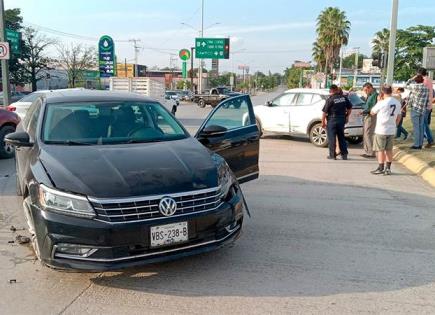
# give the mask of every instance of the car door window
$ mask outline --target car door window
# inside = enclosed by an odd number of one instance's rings
[[[230,130],[253,124],[256,122],[252,122],[249,113],[249,109],[248,100],[243,97],[236,97],[228,100],[214,112],[206,123],[205,128],[206,128],[212,125],[216,125],[224,127],[228,130]]]
[[[296,94],[291,93],[287,93],[282,95],[281,95],[276,98],[272,101],[272,105],[275,106],[288,106],[292,105],[295,95]]]
[[[42,103],[40,99],[35,100],[29,109],[24,119],[23,124],[24,128],[29,132],[30,132],[34,133],[36,128],[37,123],[37,119],[38,119]]]
[[[311,101],[312,104],[322,101],[323,99],[320,95],[316,94],[314,94]]]
[[[300,93],[297,98],[295,105],[300,106],[308,105],[312,104],[313,94],[304,93]]]

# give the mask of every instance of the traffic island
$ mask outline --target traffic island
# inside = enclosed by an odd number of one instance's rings
[[[435,188],[435,160],[426,161],[409,151],[404,149],[399,145],[394,146],[394,159],[404,165],[407,169],[416,174],[420,176],[431,185]],[[420,152],[419,156],[420,155],[424,157],[428,156],[432,156],[432,154],[425,155]],[[430,150],[433,151],[433,149]]]

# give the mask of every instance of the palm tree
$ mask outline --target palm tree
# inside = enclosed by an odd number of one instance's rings
[[[324,68],[326,63],[324,50],[318,42],[313,42],[312,56],[317,65],[317,70],[319,71],[323,71]]]
[[[321,12],[317,19],[317,26],[316,30],[317,34],[316,48],[312,48],[317,50],[319,49],[323,51],[325,58],[325,72],[332,71],[335,62],[339,56],[342,45],[347,45],[349,37],[350,26],[351,24],[347,18],[345,12],[335,7],[328,7]]]
[[[373,53],[378,53],[387,52],[389,48],[389,43],[390,31],[385,28],[375,33],[375,36],[372,41],[373,49]]]

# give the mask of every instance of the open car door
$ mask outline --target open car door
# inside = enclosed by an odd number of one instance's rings
[[[260,133],[257,126],[251,100],[247,94],[227,99],[220,103],[209,115],[199,129],[195,137],[205,146],[222,156],[225,159],[240,183],[249,181],[258,178],[259,174],[258,160],[259,158],[259,143]]]

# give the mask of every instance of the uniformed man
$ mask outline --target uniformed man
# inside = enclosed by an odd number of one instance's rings
[[[323,128],[327,127],[327,132],[329,151],[328,159],[336,159],[336,155],[335,151],[336,147],[336,139],[338,139],[340,151],[343,160],[347,160],[348,151],[344,133],[344,127],[347,122],[352,109],[352,105],[348,98],[343,94],[340,88],[336,85],[331,85],[329,92],[330,92],[330,96],[327,100],[323,109],[322,124]]]

